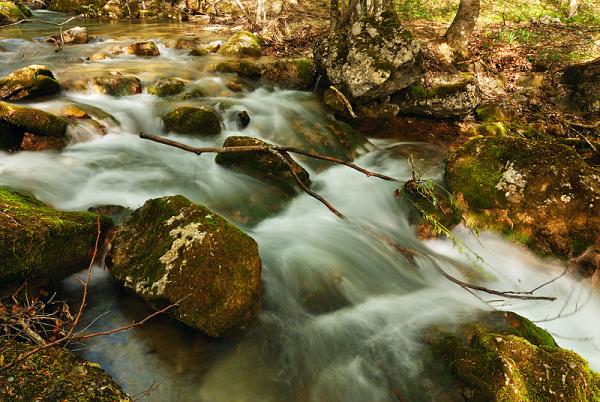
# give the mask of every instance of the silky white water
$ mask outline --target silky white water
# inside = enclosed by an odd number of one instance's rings
[[[228,340],[210,340],[165,317],[141,328],[96,339],[89,345],[73,345],[85,357],[98,362],[132,395],[158,382],[148,401],[394,401],[390,388],[398,388],[407,400],[431,400],[437,380],[422,372],[420,335],[430,324],[464,322],[481,309],[496,308],[519,312],[553,333],[561,346],[574,349],[600,370],[599,318],[600,298],[588,282],[567,276],[541,289],[538,294],[557,296],[558,301],[494,301],[495,297],[480,293],[481,301],[438,274],[434,264],[459,277],[478,272],[482,285],[501,290],[528,291],[562,273],[561,263],[540,260],[522,248],[487,232],[476,238],[460,227],[454,232],[467,246],[457,247],[449,240],[418,241],[409,223],[409,206],[392,195],[400,185],[364,176],[343,166],[330,166],[298,158],[311,174],[312,187],[348,217],[342,221],[314,199],[301,192],[292,196],[258,179],[215,165],[213,155],[198,156],[138,138],[139,132],[166,135],[160,117],[177,105],[212,105],[221,113],[224,131],[217,137],[207,139],[169,134],[169,138],[195,145],[221,145],[230,134],[252,136],[285,145],[306,146],[333,155],[359,154],[356,164],[406,181],[411,175],[405,155],[413,153],[418,167],[439,180],[443,167],[443,149],[425,143],[373,140],[352,150],[333,133],[347,133],[349,139],[361,136],[331,118],[312,94],[253,87],[238,95],[225,87],[227,76],[207,72],[206,67],[220,58],[187,57],[186,51],[166,48],[163,43],[192,31],[211,40],[219,36],[186,24],[113,24],[109,26],[93,23],[89,30],[101,39],[57,53],[48,45],[36,43],[34,39],[55,33],[48,27],[33,25],[0,32],[0,74],[31,64],[47,64],[61,81],[115,70],[135,74],[147,83],[158,77],[179,77],[210,95],[198,100],[167,100],[144,94],[118,98],[95,94],[86,88],[29,104],[56,113],[69,104],[98,108],[114,118],[105,117],[105,136],[84,125],[69,128],[71,143],[63,151],[0,153],[0,185],[27,192],[58,208],[75,211],[108,204],[137,208],[150,198],[179,193],[224,215],[257,240],[263,262],[263,304],[257,322],[248,332]],[[123,291],[100,266],[95,269],[85,320],[92,330],[110,329],[144,317],[150,311],[133,296]],[[162,55],[152,60],[123,55],[103,62],[83,62],[85,57],[101,49],[133,41],[132,25],[139,39],[157,39]],[[81,287],[77,275],[63,282],[61,295],[77,300]],[[235,123],[235,111],[247,110],[252,120],[249,127],[240,132]],[[392,244],[419,251],[414,259],[406,259]],[[44,18],[61,18],[56,14],[44,13]]]

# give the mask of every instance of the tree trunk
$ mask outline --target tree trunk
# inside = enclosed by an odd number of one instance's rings
[[[444,36],[444,38],[449,46],[457,50],[465,50],[469,39],[474,30],[480,11],[480,0],[460,0],[458,11],[451,25],[448,29]]]
[[[569,3],[567,15],[568,18],[571,18],[577,14],[578,10],[578,0],[569,0]]]

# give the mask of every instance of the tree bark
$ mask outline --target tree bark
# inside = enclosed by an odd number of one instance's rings
[[[568,18],[571,18],[577,14],[578,10],[578,0],[569,0],[569,3],[567,15]]]
[[[444,36],[445,41],[453,48],[457,50],[465,50],[467,46],[470,37],[474,30],[480,11],[480,0],[460,0],[458,11],[451,25],[448,29]]]

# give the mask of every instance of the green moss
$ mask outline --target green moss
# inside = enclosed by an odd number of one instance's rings
[[[28,99],[53,94],[58,92],[62,89],[52,73],[47,67],[39,65],[33,65],[15,71],[0,80],[0,99],[9,100],[17,100]]]
[[[0,188],[0,260],[0,283],[17,282],[32,278],[37,278],[48,281],[57,280],[87,266],[97,234],[97,218],[94,214],[78,212],[64,212],[55,210],[34,199],[9,190]],[[100,218],[102,231],[111,224],[107,218]]]
[[[26,14],[23,9],[16,4],[12,2],[6,1],[2,1],[0,4],[0,26],[8,24],[13,23],[26,18],[32,14],[30,13]]]
[[[156,96],[163,97],[171,96],[176,95],[180,93],[184,90],[185,86],[184,82],[178,79],[162,79],[154,82],[148,89],[148,93]]]
[[[223,44],[219,51],[220,54],[237,57],[248,56],[257,57],[261,55],[262,50],[260,40],[258,37],[249,31],[241,30],[227,40],[227,42]]]
[[[262,75],[262,70],[260,66],[254,63],[249,62],[245,61],[229,61],[225,62],[221,62],[214,67],[214,71],[225,73],[236,73],[242,77],[253,79],[259,79]]]
[[[51,137],[62,137],[66,134],[67,120],[62,118],[40,110],[28,107],[18,106],[12,105],[4,102],[0,102],[0,121],[11,127],[18,128],[31,133]]]
[[[70,352],[58,347],[53,347],[38,352],[5,372],[0,373],[0,399],[5,402],[30,401],[67,401],[80,402],[89,401],[100,402],[129,401],[129,399],[117,384],[96,364],[84,361]],[[0,339],[0,360],[7,364],[23,354],[31,351],[35,347],[16,341]]]
[[[167,130],[185,134],[212,135],[218,135],[221,131],[221,126],[219,117],[214,110],[204,107],[197,108],[193,107],[179,107],[163,117],[164,122]]]

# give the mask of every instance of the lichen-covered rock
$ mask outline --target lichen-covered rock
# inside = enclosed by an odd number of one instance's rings
[[[526,319],[513,313],[496,311],[483,314],[471,324],[465,324],[453,328],[435,327],[428,330],[425,339],[432,352],[432,370],[449,375],[451,380],[446,395],[451,395],[454,390],[454,400],[474,402],[502,402],[570,401],[577,402],[596,401],[600,399],[600,376],[590,370],[587,362],[574,352],[558,347],[552,336]]]
[[[265,64],[263,66],[262,78],[265,81],[286,89],[303,90],[309,89],[314,85],[315,73],[315,66],[311,59],[305,58],[295,59],[278,60],[274,62]]]
[[[98,93],[114,96],[124,96],[138,94],[142,92],[142,86],[141,81],[137,77],[130,75],[124,75],[119,72],[113,72],[105,76],[97,77],[92,80],[92,89]]]
[[[399,113],[405,114],[424,115],[428,115],[439,118],[464,117],[477,107],[480,102],[480,91],[475,75],[470,73],[460,73],[460,74],[448,76],[437,76],[422,82],[414,84],[394,97],[393,101],[399,108]]]
[[[218,135],[221,131],[221,125],[219,116],[215,111],[207,107],[179,107],[163,117],[165,128],[169,131],[185,134],[210,135]]]
[[[64,137],[66,133],[67,120],[44,111],[28,107],[18,106],[3,102],[0,102],[0,122],[19,131],[25,131],[34,134],[49,137]]]
[[[111,251],[111,273],[153,307],[158,308],[181,300],[180,305],[170,311],[170,315],[212,337],[220,337],[251,323],[259,309],[261,290],[261,263],[256,242],[250,237],[218,215],[204,207],[193,203],[180,195],[150,200],[132,214],[127,223],[116,228]]]
[[[225,61],[227,62],[222,62],[214,66],[214,71],[224,73],[237,73],[239,76],[251,79],[259,79],[262,75],[262,70],[260,66],[254,63],[245,61]]]
[[[325,81],[335,86],[352,100],[360,103],[390,95],[403,89],[417,81],[423,75],[420,46],[412,34],[399,25],[398,16],[393,12],[387,11],[376,16],[362,18],[341,31],[333,33],[318,44],[314,52],[314,58],[318,73],[325,77]]]
[[[289,187],[293,188],[297,185],[287,164],[270,152],[266,151],[263,152],[218,153],[215,159],[216,163],[226,166],[232,166],[250,174],[259,176],[270,180],[285,187]],[[257,138],[238,136],[231,136],[226,139],[223,145],[225,147],[262,146],[269,144]],[[297,163],[286,153],[285,157],[292,166],[293,170],[303,183],[308,186],[311,184],[308,172]]]
[[[13,72],[7,76],[0,79],[0,99],[5,100],[17,100],[28,99],[40,96],[50,95],[59,92],[61,88],[51,71],[46,66],[38,65],[32,65]]]
[[[10,24],[27,18],[32,15],[31,11],[19,1],[15,2],[9,1],[0,1],[0,26]]]
[[[134,54],[137,56],[159,56],[160,52],[156,44],[152,41],[145,41],[141,42],[137,42],[132,44],[127,47],[126,52],[128,54]]]
[[[592,61],[567,67],[562,74],[562,80],[567,86],[571,93],[568,102],[569,107],[585,114],[590,114],[596,116],[600,116],[600,58]]]
[[[155,81],[148,89],[148,93],[161,97],[173,96],[183,92],[185,87],[185,83],[179,79],[171,78],[161,79]]]
[[[242,57],[246,56],[257,57],[261,55],[262,51],[260,40],[258,37],[249,31],[241,30],[231,37],[223,44],[219,50],[219,53],[227,56]]]
[[[38,281],[57,281],[86,267],[89,263],[97,234],[97,217],[93,214],[82,212],[65,212],[56,210],[30,197],[5,189],[0,188],[0,225],[0,284],[18,282],[34,278]],[[109,226],[108,219],[99,218],[103,230]]]
[[[30,401],[68,401],[125,402],[130,400],[120,387],[98,364],[85,361],[74,354],[58,346],[41,350],[4,372],[0,372],[0,399],[5,402]],[[21,355],[32,351],[36,347],[17,341],[0,339],[0,361],[7,365]]]
[[[600,171],[590,166],[571,148],[554,143],[506,137],[485,137],[471,140],[450,154],[447,164],[445,178],[450,191],[465,202],[470,221],[485,229],[500,231],[545,255],[550,254],[565,257],[579,255],[589,247],[599,242],[600,222]]]

